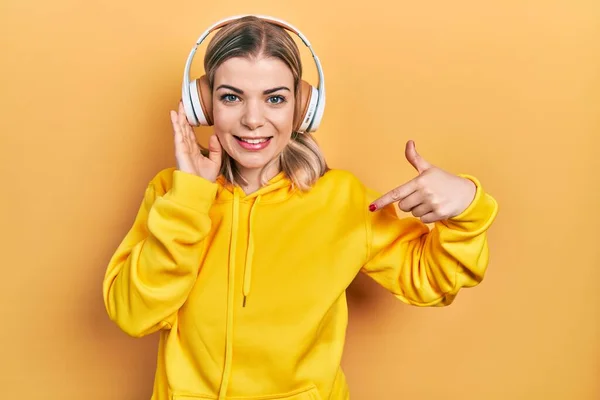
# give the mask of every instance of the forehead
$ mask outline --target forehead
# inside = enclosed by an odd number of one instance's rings
[[[245,91],[250,91],[254,90],[261,91],[271,88],[281,86],[286,86],[292,89],[293,85],[293,75],[290,69],[284,62],[277,58],[255,58],[235,57],[227,60],[220,65],[215,71],[214,82],[215,87],[222,84],[230,85]]]

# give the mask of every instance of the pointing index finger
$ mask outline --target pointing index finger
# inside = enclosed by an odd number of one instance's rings
[[[400,186],[399,186],[388,192],[383,195],[374,201],[369,205],[369,210],[374,211],[378,210],[392,203],[400,201],[411,194],[416,191],[417,187],[414,179],[413,179]]]

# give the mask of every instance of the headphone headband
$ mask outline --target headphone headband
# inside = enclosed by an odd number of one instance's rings
[[[315,111],[315,115],[319,116],[316,122],[319,123],[320,117],[323,113],[325,105],[325,88],[324,75],[320,61],[318,57],[313,50],[311,44],[304,34],[298,29],[292,25],[280,19],[264,15],[244,14],[222,19],[216,22],[204,31],[196,41],[195,45],[190,52],[185,65],[182,88],[183,99],[190,99],[190,71],[192,62],[199,45],[204,41],[209,34],[233,21],[240,19],[247,16],[254,16],[263,20],[274,24],[296,34],[308,48],[311,53],[317,69],[318,75],[318,90],[319,94]],[[311,123],[307,130],[314,130],[318,127]]]

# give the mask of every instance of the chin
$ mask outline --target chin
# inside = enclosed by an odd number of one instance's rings
[[[233,157],[236,163],[243,169],[249,170],[260,169],[269,163],[275,156],[272,154],[244,154]]]

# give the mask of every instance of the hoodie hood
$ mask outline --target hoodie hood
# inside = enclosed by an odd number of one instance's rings
[[[238,229],[241,222],[239,210],[240,203],[246,203],[250,204],[250,211],[248,219],[249,233],[246,254],[243,285],[243,306],[245,307],[247,298],[250,294],[251,289],[252,271],[252,266],[254,250],[254,238],[253,231],[255,215],[255,211],[259,204],[264,205],[284,201],[294,193],[294,189],[291,181],[284,172],[280,172],[266,183],[267,184],[251,194],[246,194],[238,185],[234,185],[229,182],[222,176],[217,177],[218,188],[215,202],[220,203],[231,203],[232,221],[230,242],[229,267],[230,275],[235,277],[236,253],[237,247]],[[230,283],[234,283],[231,278]]]
[[[216,181],[218,185],[216,202],[224,202],[233,201],[236,194],[240,201],[251,202],[257,197],[261,197],[264,204],[284,201],[293,194],[295,190],[291,181],[284,172],[280,172],[268,181],[267,184],[251,194],[246,194],[238,185],[234,185],[226,180],[221,174]]]

